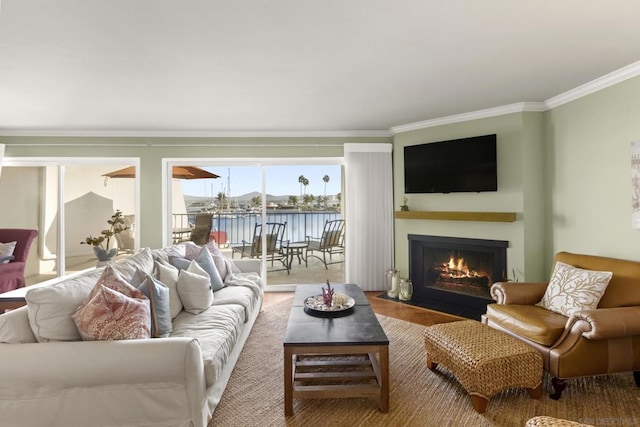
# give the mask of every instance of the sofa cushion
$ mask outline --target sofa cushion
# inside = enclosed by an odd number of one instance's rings
[[[137,288],[150,300],[150,305],[151,337],[165,337],[169,336],[172,330],[172,320],[170,310],[170,301],[169,288],[160,281],[147,273],[144,280]]]
[[[28,308],[24,306],[0,315],[0,343],[16,344],[27,343],[36,343],[37,341],[35,336],[29,325],[28,312]]]
[[[555,264],[551,279],[544,295],[541,300],[537,305],[557,313],[569,316],[575,312],[588,309],[595,309],[603,295],[612,276],[612,272],[596,271],[588,270],[574,267],[559,261]]]
[[[96,283],[102,271],[97,269],[85,274],[50,285],[34,288],[27,291],[25,297],[27,303],[29,323],[38,342],[61,341],[79,341],[81,337],[71,316],[87,297]]]
[[[194,259],[191,263],[188,269],[180,271],[177,283],[177,289],[185,311],[196,314],[208,309],[212,305],[214,297],[211,288],[210,279],[206,271],[205,272]]]
[[[149,301],[140,291],[136,292],[140,297],[130,296],[98,283],[91,293],[92,297],[75,312],[72,317],[83,340],[87,341],[100,340],[116,340],[150,338],[150,308]]]
[[[215,292],[214,293],[214,297],[213,306],[232,304],[237,304],[242,306],[244,310],[244,322],[248,321],[258,298],[254,291],[250,288],[243,286],[228,286]]]
[[[177,289],[177,282],[179,275],[179,270],[175,267],[167,263],[156,261],[155,266],[156,278],[165,285],[169,290],[170,317],[173,319],[184,309]]]
[[[549,346],[556,342],[564,330],[567,321],[567,317],[535,305],[497,304],[489,304],[487,307],[486,316],[490,321],[517,335],[528,339],[532,341],[545,346]]]
[[[197,339],[200,344],[204,363],[206,386],[209,387],[215,383],[219,377],[228,360],[229,355],[233,351],[243,325],[244,311],[240,305],[232,304],[213,306],[197,315],[184,311],[174,320],[172,337],[191,337]]]

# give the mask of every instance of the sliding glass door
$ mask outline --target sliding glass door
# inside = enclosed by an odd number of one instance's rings
[[[178,165],[196,166],[220,177],[208,179],[172,179],[167,187],[170,191],[167,201],[171,212],[169,223],[171,241],[188,240],[197,216],[210,215],[212,223],[211,238],[216,241],[224,255],[232,259],[249,258],[262,258],[268,285],[272,287],[331,281],[337,283],[344,283],[344,251],[335,251],[327,265],[320,260],[324,254],[315,251],[309,258],[307,243],[309,238],[321,239],[326,221],[342,218],[341,201],[342,177],[340,159],[263,159],[218,161],[198,159],[169,159],[167,163],[167,171]],[[260,231],[277,225],[279,231],[274,243],[270,237],[260,241]]]

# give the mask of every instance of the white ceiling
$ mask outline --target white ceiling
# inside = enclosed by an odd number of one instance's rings
[[[327,132],[386,131],[395,126],[526,101],[543,101],[640,60],[640,2],[634,0],[585,1],[581,0],[101,0],[0,0],[0,131],[103,132]]]

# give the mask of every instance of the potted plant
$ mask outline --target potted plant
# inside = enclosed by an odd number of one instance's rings
[[[407,196],[403,197],[403,204],[400,206],[401,210],[402,211],[409,211],[408,200]]]
[[[110,261],[117,253],[117,248],[110,248],[110,242],[112,237],[128,229],[130,227],[125,226],[125,221],[121,211],[117,209],[116,211],[107,222],[109,224],[109,228],[101,231],[99,236],[95,237],[90,235],[80,244],[92,245],[95,254],[99,261]]]

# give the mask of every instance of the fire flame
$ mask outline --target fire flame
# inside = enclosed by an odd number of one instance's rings
[[[452,255],[447,263],[443,263],[443,269],[448,273],[449,277],[453,278],[470,277],[478,277],[478,273],[469,269],[463,257],[457,258],[457,259]]]

